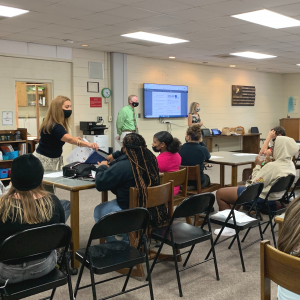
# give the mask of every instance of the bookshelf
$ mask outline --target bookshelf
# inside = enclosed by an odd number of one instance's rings
[[[27,134],[27,129],[25,128],[18,128],[15,130],[0,130],[0,148],[2,144],[6,144],[10,145],[14,148],[18,148],[19,150],[19,144],[25,143],[26,147],[26,153],[28,153]],[[0,168],[11,168],[11,165],[13,160],[11,159],[9,160],[0,160]],[[12,140],[14,134],[18,131],[20,131],[22,140],[14,141]],[[10,179],[11,178],[1,178],[0,181],[2,181],[5,185],[9,183]],[[2,140],[2,136],[7,136],[10,135],[10,140]]]

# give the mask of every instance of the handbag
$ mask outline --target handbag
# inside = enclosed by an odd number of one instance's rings
[[[232,131],[238,134],[244,134],[245,132],[244,127],[240,126],[236,127],[231,129],[234,129]]]
[[[75,178],[82,177],[92,177],[92,175],[91,170],[96,171],[96,167],[94,165],[90,164],[83,163],[77,162],[73,162],[63,167],[63,176],[66,177],[71,177]]]
[[[222,130],[221,135],[223,135],[227,136],[231,135],[230,128],[228,127],[223,127]]]

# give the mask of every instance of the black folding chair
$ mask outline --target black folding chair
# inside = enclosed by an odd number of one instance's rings
[[[214,242],[214,246],[227,240],[233,238],[228,248],[230,250],[236,238],[240,256],[243,272],[246,272],[245,268],[243,256],[242,251],[257,242],[263,240],[263,236],[262,231],[259,220],[259,215],[257,210],[256,212],[256,201],[260,194],[263,189],[263,183],[254,183],[256,184],[249,185],[240,195],[236,201],[226,219],[222,220],[216,216],[218,214],[211,215],[210,218],[211,222],[220,225],[222,227]],[[239,237],[239,232],[246,229],[254,226],[255,225],[259,225],[260,239],[257,240],[249,244],[242,249]],[[255,210],[256,214],[255,218],[251,221],[241,224],[236,222],[235,211],[236,207],[243,205],[248,202],[253,201],[254,201],[247,213],[248,216],[250,216],[250,211]],[[235,234],[222,240],[222,241],[218,243],[218,241],[225,227],[235,229]],[[212,250],[211,248],[206,257],[206,260],[210,255]]]
[[[157,262],[159,255],[164,244],[166,244],[172,247],[179,292],[180,297],[183,297],[179,273],[180,272],[198,265],[210,260],[213,259],[214,261],[216,276],[217,280],[219,280],[218,270],[216,256],[214,250],[210,221],[208,217],[207,217],[212,208],[215,201],[215,196],[211,193],[203,193],[205,194],[192,195],[181,202],[176,208],[174,212],[169,225],[152,230],[151,235],[154,239],[161,241],[161,244],[151,267],[150,274],[153,270],[155,264],[163,261],[164,260]],[[213,253],[213,257],[187,267],[186,266],[196,244],[200,243],[207,240],[210,240]],[[202,225],[201,228],[185,223],[177,223],[173,224],[174,219],[190,217],[202,213],[206,213],[206,216]],[[189,253],[183,265],[183,268],[179,270],[177,262],[177,256],[181,255],[187,253]],[[176,250],[185,248],[191,246],[192,246],[190,250],[183,253],[176,254]],[[206,222],[208,223],[208,231],[203,229]]]
[[[17,283],[9,284],[9,280],[4,288],[0,288],[1,300],[8,300],[20,299],[34,295],[45,291],[52,290],[51,296],[43,299],[53,299],[57,287],[63,286],[68,283],[69,293],[69,299],[73,300],[73,294],[72,285],[70,277],[69,264],[67,253],[70,244],[72,233],[70,227],[64,224],[55,224],[51,225],[25,230],[7,238],[0,246],[0,262],[10,264],[18,262],[19,263],[30,258],[34,259],[38,255],[47,253],[59,248],[63,248],[62,254],[63,258],[58,268],[54,268],[50,273],[39,278],[24,281]],[[65,265],[66,274],[60,270]]]
[[[82,264],[79,273],[74,294],[76,298],[78,290],[92,286],[93,300],[97,300],[95,285],[126,276],[126,279],[121,292],[115,294],[101,299],[106,299],[121,295],[149,285],[150,295],[152,300],[154,299],[152,287],[151,276],[149,270],[149,262],[147,252],[147,242],[145,234],[149,223],[150,216],[148,210],[144,208],[135,208],[107,214],[96,223],[92,229],[86,248],[80,249],[76,251],[76,259]],[[147,274],[149,277],[149,283],[130,289],[126,290],[130,275],[134,266],[146,262]],[[136,249],[125,242],[121,241],[110,242],[91,246],[91,242],[96,239],[105,238],[111,236],[133,232],[140,232],[140,238]],[[112,278],[95,283],[94,274],[101,275],[122,269],[129,268],[129,272],[124,275],[116,276]],[[83,272],[85,266],[90,270],[91,284],[79,288]],[[145,252],[140,252],[143,246]]]
[[[288,175],[288,176],[277,179],[272,186],[267,194],[264,202],[260,205],[256,205],[256,211],[259,213],[268,214],[269,220],[264,222],[260,222],[260,226],[266,224],[265,229],[264,227],[263,234],[264,234],[269,226],[271,227],[271,231],[275,248],[277,248],[276,244],[275,233],[274,229],[276,225],[273,221],[274,217],[283,213],[286,211],[286,205],[285,201],[288,197],[288,193],[294,181],[295,177],[294,175]],[[275,200],[280,202],[282,208],[277,209],[273,209],[269,204],[269,198],[271,193],[283,193],[281,199]],[[243,242],[247,236],[251,228],[249,228],[244,237],[242,241]]]
[[[298,187],[300,187],[300,176],[294,185],[291,192],[288,197],[288,200],[289,202],[292,197],[294,198],[296,197],[295,194],[295,189]]]

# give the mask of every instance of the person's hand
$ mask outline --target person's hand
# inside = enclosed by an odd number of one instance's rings
[[[202,120],[199,124],[201,127],[203,124]]]
[[[99,147],[97,143],[89,143],[89,148],[93,148],[91,149],[98,151]]]
[[[275,130],[271,130],[270,132],[269,130],[268,137],[269,138],[272,140],[276,138],[276,134]]]
[[[260,165],[261,166],[263,161],[259,159],[261,158],[260,157],[258,154],[255,159],[255,163],[256,165]]]
[[[101,163],[97,162],[98,166],[100,166],[104,165],[108,167],[108,162],[105,160],[104,159]]]
[[[269,149],[265,151],[265,155],[268,155],[269,157],[273,155],[273,153],[272,149]]]
[[[77,139],[82,140],[81,137],[77,137]]]
[[[106,157],[106,158],[109,163],[111,163],[114,159],[112,155],[113,154],[111,154]]]
[[[271,151],[269,150],[268,150],[264,153],[266,154],[265,163],[267,163],[272,162],[272,160],[270,156]]]

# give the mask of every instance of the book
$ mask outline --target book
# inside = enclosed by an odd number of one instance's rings
[[[110,154],[106,152],[99,149],[98,151],[93,150],[89,156],[86,160],[85,163],[92,164],[97,164],[97,162],[100,162],[106,160],[106,157]]]
[[[13,147],[9,144],[4,144],[0,146],[0,147],[2,151],[7,153],[8,152],[13,152],[14,151]]]

